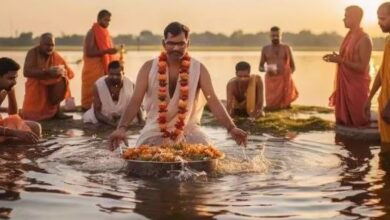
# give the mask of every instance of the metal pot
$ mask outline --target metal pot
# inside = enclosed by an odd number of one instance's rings
[[[149,161],[131,160],[127,160],[127,165],[126,170],[128,175],[132,176],[143,177],[161,177],[168,176],[169,172],[170,171],[183,169],[183,166],[186,166],[194,170],[199,171],[204,171],[209,173],[215,170],[218,164],[218,159],[210,159],[212,160],[196,161],[189,161],[184,163],[178,162],[167,162]]]

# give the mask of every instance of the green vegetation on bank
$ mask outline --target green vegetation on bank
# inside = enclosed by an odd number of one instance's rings
[[[249,120],[248,118],[238,117],[234,119],[237,125],[241,128],[253,134],[259,134],[266,133],[278,136],[285,136],[292,132],[299,132],[322,131],[330,130],[334,128],[334,122],[324,119],[319,116],[322,114],[332,114],[334,110],[325,107],[307,106],[293,105],[291,108],[277,111],[271,111],[265,112],[265,116],[253,121]],[[203,124],[212,126],[219,125],[210,112],[206,112],[204,116]]]
[[[191,33],[190,37],[191,43],[191,47],[195,50],[259,50],[261,47],[270,43],[269,32],[265,31],[256,33],[248,33],[238,30],[229,35],[218,33],[213,33],[208,31],[201,33]],[[284,32],[282,37],[284,42],[291,46],[295,49],[300,48],[303,50],[320,50],[339,47],[344,37],[335,32],[327,33],[315,34],[307,30],[303,30],[297,33]],[[159,34],[155,34],[148,30],[144,30],[138,35],[124,34],[113,36],[114,45],[124,44],[130,50],[156,50],[160,49],[163,37]],[[0,47],[30,47],[35,44],[37,44],[39,40],[37,36],[33,36],[33,32],[25,32],[15,37],[0,37]],[[67,35],[63,34],[62,36],[57,36],[56,39],[57,46],[71,46],[67,49],[76,50],[80,50],[83,44],[84,36],[75,34],[71,35]],[[373,42],[375,50],[383,50],[384,38],[380,37],[378,38],[373,38]]]

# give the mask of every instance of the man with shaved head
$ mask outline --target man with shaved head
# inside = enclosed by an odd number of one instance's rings
[[[370,38],[360,26],[363,15],[363,10],[357,6],[350,6],[345,9],[344,25],[349,31],[344,39],[340,48],[339,54],[333,52],[333,54],[328,54],[323,57],[324,61],[329,62],[337,63],[337,69],[335,83],[335,89],[330,98],[330,104],[335,107],[335,112],[336,124],[351,127],[364,127],[369,126],[370,118],[369,114],[365,110],[365,105],[368,99],[370,79],[369,74],[369,65],[372,49],[372,43]]]
[[[60,112],[59,109],[61,101],[70,96],[69,83],[69,79],[73,78],[74,74],[65,61],[54,49],[55,47],[55,39],[51,33],[45,33],[41,35],[39,45],[29,50],[26,57],[24,67],[24,75],[27,79],[25,86],[25,96],[23,105],[22,114],[25,119],[37,121],[51,118],[66,119],[71,117]]]
[[[388,37],[386,40],[383,57],[381,68],[379,70],[371,89],[368,102],[366,108],[370,110],[371,102],[373,97],[381,86],[381,90],[378,99],[378,104],[379,108],[378,111],[379,115],[378,122],[380,133],[382,143],[390,144],[390,40]],[[381,5],[378,9],[377,13],[378,17],[378,23],[381,29],[385,33],[390,33],[390,2],[386,2]]]

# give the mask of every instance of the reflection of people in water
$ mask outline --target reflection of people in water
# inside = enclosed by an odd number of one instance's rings
[[[373,184],[365,180],[367,176],[371,169],[370,160],[374,157],[370,150],[370,146],[374,144],[372,143],[354,139],[350,139],[336,134],[335,141],[336,144],[344,147],[344,149],[348,151],[348,155],[344,157],[340,156],[344,166],[343,174],[339,175],[343,178],[340,181],[341,186],[350,186],[356,193],[353,195],[349,195],[341,200],[348,200],[360,206],[365,204],[367,201],[373,197],[367,189]],[[357,190],[361,190],[366,191],[363,193]]]
[[[168,181],[158,181],[154,180],[152,181],[145,181],[143,185],[135,191],[135,197],[137,201],[134,211],[135,212],[151,219],[206,219],[208,220],[215,219],[213,216],[220,213],[211,212],[201,206],[205,203],[202,195],[206,194],[205,189],[193,183],[184,183]]]

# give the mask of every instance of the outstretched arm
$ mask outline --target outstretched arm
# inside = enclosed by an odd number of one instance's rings
[[[126,109],[122,115],[117,128],[110,136],[110,148],[113,150],[117,148],[122,141],[128,146],[126,132],[129,124],[136,116],[139,110],[143,100],[145,94],[148,87],[148,80],[149,72],[153,61],[147,61],[141,68],[138,74],[134,91],[131,99]]]
[[[239,145],[243,144],[246,145],[247,139],[247,133],[242,130],[236,127],[236,126],[226,110],[223,106],[221,102],[217,97],[213,88],[210,75],[206,68],[201,64],[200,77],[200,87],[207,100],[207,102],[213,114],[222,125],[224,126]]]

